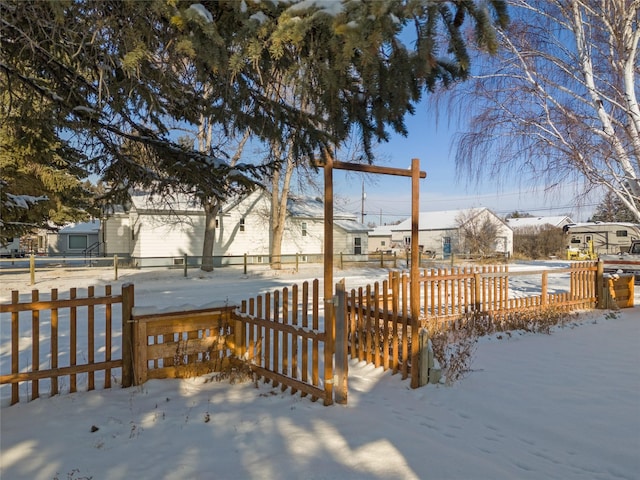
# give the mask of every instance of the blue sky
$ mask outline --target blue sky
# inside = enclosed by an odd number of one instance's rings
[[[586,221],[593,211],[593,205],[599,201],[597,197],[576,202],[573,185],[564,185],[561,191],[545,193],[543,185],[518,185],[520,178],[502,178],[500,182],[484,182],[478,186],[467,177],[457,178],[454,159],[455,149],[451,140],[455,133],[463,130],[464,125],[456,121],[448,121],[441,111],[437,122],[434,114],[422,103],[417,107],[415,115],[406,119],[409,134],[406,138],[398,135],[393,136],[389,143],[379,145],[376,149],[380,165],[404,168],[410,168],[412,158],[419,158],[421,170],[427,172],[427,178],[420,181],[420,211],[449,210],[474,207],[487,207],[501,216],[516,210],[540,216],[568,215],[575,221]],[[360,214],[362,210],[362,180],[365,182],[365,222],[386,223],[409,217],[411,209],[411,178],[334,171],[335,202],[350,211]]]

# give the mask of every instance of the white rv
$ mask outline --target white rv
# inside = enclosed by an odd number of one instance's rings
[[[0,257],[11,258],[20,258],[25,257],[25,252],[20,247],[20,239],[16,237],[17,238],[9,238],[5,244],[0,244]]]
[[[568,251],[586,251],[592,248],[594,254],[616,254],[620,252],[628,250],[633,240],[640,240],[640,224],[624,222],[589,222],[585,223],[568,224],[563,227],[566,237],[565,245]]]

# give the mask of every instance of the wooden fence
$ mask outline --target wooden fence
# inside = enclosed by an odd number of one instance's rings
[[[105,286],[105,296],[97,297],[93,286],[88,288],[87,297],[79,298],[75,288],[71,289],[68,299],[59,299],[57,289],[52,290],[49,300],[41,301],[39,290],[33,290],[30,301],[20,302],[18,291],[12,292],[12,302],[0,305],[0,313],[11,313],[11,373],[0,376],[0,384],[11,384],[11,405],[20,402],[19,385],[30,381],[32,399],[39,398],[39,381],[50,380],[50,395],[60,394],[59,377],[69,376],[69,392],[77,391],[77,375],[88,374],[87,390],[95,389],[95,372],[104,372],[104,388],[111,388],[112,369],[121,368],[121,386],[139,385],[152,378],[170,378],[189,377],[227,369],[232,358],[248,360],[253,371],[260,377],[283,389],[290,388],[292,394],[300,391],[302,396],[310,395],[314,401],[321,397],[326,405],[332,404],[333,333],[329,325],[325,331],[324,322],[320,323],[318,279],[311,283],[305,282],[300,289],[297,285],[244,301],[239,309],[234,306],[166,313],[135,314],[133,284],[122,285],[122,295],[112,295],[110,286]],[[121,346],[115,347],[112,340],[119,332],[114,328],[113,309],[117,303],[122,309],[118,328],[121,333]],[[47,321],[50,325],[48,350],[43,352],[40,344],[41,324]],[[78,351],[78,328],[86,329],[86,344]],[[26,338],[24,324],[26,313],[30,313],[31,327],[30,338]],[[64,330],[59,325],[59,316],[62,309],[68,309]],[[59,347],[59,338],[70,339],[64,350]],[[104,305],[101,321],[97,317],[97,305]],[[96,338],[104,338],[104,343],[97,344]],[[31,352],[28,359],[20,352]]]
[[[453,328],[460,319],[481,318],[486,322],[492,322],[509,315],[534,310],[549,308],[565,311],[594,308],[597,302],[598,282],[602,282],[602,270],[596,262],[579,262],[562,269],[509,272],[505,265],[422,270],[420,276],[420,317],[417,326],[436,326],[444,329]],[[390,271],[388,280],[352,290],[347,300],[348,334],[348,353],[353,358],[402,373],[403,378],[417,373],[411,371],[412,323],[409,313],[410,297],[409,276],[406,272]],[[509,281],[521,276],[540,276],[540,292],[523,298],[509,298]],[[567,291],[550,293],[548,286],[549,275],[567,275]]]
[[[506,266],[423,270],[420,276],[420,318],[414,322],[409,315],[409,278],[406,273],[391,272],[388,280],[345,292],[338,304],[346,320],[338,335],[332,322],[325,323],[319,312],[318,280],[265,294],[242,302],[240,308],[230,306],[194,311],[135,315],[133,285],[123,285],[121,295],[113,295],[110,286],[106,286],[104,296],[96,296],[94,288],[89,286],[86,298],[77,297],[77,289],[70,289],[68,300],[59,298],[57,289],[52,290],[48,300],[41,301],[39,291],[33,290],[30,301],[20,302],[18,292],[13,292],[11,303],[0,304],[0,313],[11,313],[11,372],[0,376],[0,384],[11,384],[11,405],[20,401],[19,384],[26,382],[31,388],[31,399],[38,398],[41,380],[49,379],[51,396],[61,392],[59,377],[69,376],[69,392],[77,391],[77,375],[87,374],[87,390],[95,389],[96,374],[104,375],[104,388],[111,388],[112,369],[121,368],[123,386],[142,383],[150,378],[186,377],[227,368],[232,358],[247,360],[257,375],[274,386],[322,399],[327,406],[333,402],[334,354],[339,385],[348,373],[337,368],[347,356],[402,373],[403,378],[419,375],[410,365],[419,358],[411,345],[417,345],[417,331],[420,326],[437,324],[448,329],[460,319],[475,318],[493,319],[510,313],[549,307],[566,311],[594,307],[604,287],[601,267],[594,262],[582,262],[565,269],[510,272]],[[540,292],[525,298],[509,298],[509,284],[521,275],[540,275]],[[549,293],[548,276],[557,274],[566,275],[566,291]],[[49,322],[49,343],[41,342],[41,328]],[[78,330],[86,328],[86,345],[78,346]],[[121,327],[121,348],[112,342],[117,332],[116,322]],[[114,321],[113,308],[121,306],[121,322]],[[20,328],[20,322],[31,320],[31,329]],[[59,321],[61,311],[65,312],[64,330]]]
[[[241,330],[237,336],[239,356],[251,360],[253,370],[266,381],[271,381],[274,386],[281,385],[282,391],[290,387],[292,395],[300,390],[302,396],[310,395],[313,401],[322,397],[326,406],[333,402],[332,386],[333,372],[333,326],[320,321],[319,306],[319,283],[317,279],[310,284],[304,281],[301,288],[297,285],[261,295],[243,302],[239,313],[232,315]],[[319,381],[322,373],[323,383]]]
[[[30,400],[40,397],[40,382],[46,380],[50,383],[49,394],[54,395],[61,391],[60,377],[69,377],[68,392],[77,392],[77,379],[80,374],[87,374],[87,390],[95,389],[96,373],[103,375],[103,388],[111,388],[112,370],[123,367],[122,358],[114,358],[114,337],[118,332],[114,331],[113,312],[114,306],[123,304],[123,295],[112,295],[111,286],[106,285],[103,296],[96,296],[94,287],[88,287],[86,298],[77,297],[77,288],[70,289],[68,298],[59,298],[58,289],[52,289],[48,300],[40,300],[40,291],[32,290],[30,301],[20,302],[19,292],[13,290],[11,303],[0,304],[0,313],[11,313],[11,360],[10,373],[0,375],[0,384],[11,384],[11,405],[20,401],[19,382],[29,382],[31,389]],[[86,344],[80,345],[78,339],[80,328],[86,332]],[[31,320],[30,334],[25,334],[29,329],[20,329],[20,322]],[[41,332],[41,326],[49,324],[48,332]],[[41,342],[41,336],[48,334],[48,342]],[[21,351],[31,354],[20,356]],[[66,346],[60,347],[63,339]]]
[[[271,381],[274,387],[289,388],[292,394],[300,391],[302,396],[310,395],[313,401],[321,397],[328,406],[332,401],[331,382],[320,382],[320,373],[326,378],[332,378],[333,351],[326,343],[327,334],[320,329],[318,279],[311,283],[303,282],[302,288],[294,285],[243,301],[240,308],[229,306],[199,310],[145,314],[131,316],[134,382],[139,385],[152,378],[184,378],[229,369],[233,358],[247,360],[252,371],[265,381]]]

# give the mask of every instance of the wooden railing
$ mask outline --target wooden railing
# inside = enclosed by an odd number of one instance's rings
[[[18,291],[12,291],[11,303],[0,304],[0,313],[11,313],[11,338],[10,373],[0,375],[0,384],[11,384],[11,405],[20,401],[19,386],[21,382],[29,382],[32,400],[40,396],[40,382],[48,380],[50,384],[49,395],[55,395],[61,391],[60,377],[69,377],[68,392],[77,392],[79,374],[86,374],[86,389],[95,390],[97,372],[103,376],[103,388],[111,388],[112,370],[123,366],[122,358],[115,358],[114,353],[119,350],[113,341],[115,334],[113,317],[114,306],[123,304],[123,295],[112,295],[111,286],[107,285],[103,296],[96,296],[94,287],[87,287],[87,297],[77,297],[77,289],[71,288],[67,299],[59,298],[58,289],[52,289],[47,299],[42,299],[38,290],[32,291],[30,300],[21,302]],[[21,323],[30,321],[31,328],[21,328]],[[43,332],[41,327],[48,324],[48,332]],[[78,338],[83,328],[82,340]],[[62,339],[65,343],[64,347],[60,345]],[[41,337],[46,337],[46,341],[41,341]],[[20,354],[27,351],[27,355]]]

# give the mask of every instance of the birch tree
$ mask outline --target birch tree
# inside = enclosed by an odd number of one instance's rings
[[[544,179],[548,188],[563,188],[570,179],[585,183],[586,189],[603,188],[611,192],[640,220],[640,110],[637,99],[639,85],[638,44],[640,38],[639,21],[640,0],[508,0],[511,23],[505,28],[498,28],[499,52],[494,58],[483,57],[469,82],[456,87],[452,98],[465,113],[473,112],[468,129],[457,138],[456,162],[460,173],[480,179],[496,176],[506,180],[514,173],[524,181]]]

